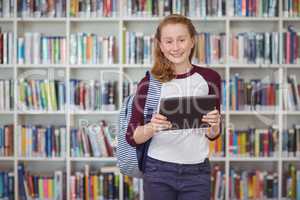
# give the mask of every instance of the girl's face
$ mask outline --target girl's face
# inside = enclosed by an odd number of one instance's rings
[[[177,66],[180,67],[186,67],[190,64],[189,57],[191,50],[194,46],[194,40],[190,35],[188,29],[185,25],[179,23],[177,24],[168,24],[164,26],[163,27],[161,31],[161,36],[159,45],[162,52],[166,58]]]

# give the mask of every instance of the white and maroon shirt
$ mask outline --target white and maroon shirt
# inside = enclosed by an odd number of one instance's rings
[[[148,151],[148,156],[163,161],[184,164],[194,164],[203,162],[205,158],[207,158],[209,151],[208,139],[206,135],[207,129],[197,129],[165,130],[156,132],[152,138]],[[187,73],[176,75],[176,77],[170,81],[162,83],[161,93],[159,98],[193,96],[202,96],[210,94],[215,94],[219,97],[216,104],[220,113],[220,99],[221,95],[220,86],[221,80],[219,74],[215,71],[211,69],[197,66],[193,66],[193,68]],[[144,124],[143,109],[145,105],[149,81],[147,77],[144,77],[139,83],[132,110],[132,116],[130,120],[126,136],[128,143],[133,146],[137,146],[133,138],[133,134],[136,127]]]

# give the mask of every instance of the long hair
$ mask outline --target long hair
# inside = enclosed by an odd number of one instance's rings
[[[182,15],[177,14],[173,14],[166,17],[162,20],[157,28],[155,35],[154,42],[154,64],[151,70],[151,72],[156,79],[162,82],[166,82],[172,80],[176,76],[173,69],[172,68],[173,63],[166,58],[162,52],[160,48],[161,36],[161,31],[163,27],[169,24],[182,24],[186,26],[191,37],[191,38],[195,39],[196,34],[196,30],[190,19]],[[194,46],[191,50],[189,57],[190,62],[191,62],[194,52],[195,48],[195,44]]]

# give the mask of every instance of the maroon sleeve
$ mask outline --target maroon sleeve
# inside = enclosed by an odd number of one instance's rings
[[[149,75],[147,75],[140,81],[137,87],[137,90],[133,100],[132,111],[131,119],[130,119],[127,130],[126,135],[126,139],[128,143],[132,146],[137,146],[137,145],[134,140],[133,136],[135,129],[139,126],[144,125],[144,109],[146,101],[147,94],[149,85]]]
[[[214,70],[209,68],[199,67],[197,65],[196,69],[199,74],[207,81],[209,88],[209,94],[214,94],[218,97],[216,101],[216,109],[221,113],[220,107],[221,97],[221,78],[219,74],[215,71]],[[213,138],[206,137],[210,140],[214,140],[218,138],[221,134],[221,133]],[[222,130],[222,121],[221,119],[220,126],[220,130]]]

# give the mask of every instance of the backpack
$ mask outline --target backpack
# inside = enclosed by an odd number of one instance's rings
[[[129,145],[126,139],[127,128],[132,114],[132,107],[134,95],[130,95],[124,99],[120,112],[119,119],[119,134],[117,138],[117,146],[116,150],[118,167],[119,167],[122,174],[134,177],[141,178],[143,177],[143,172],[139,169],[141,169],[141,162],[140,161],[144,162],[143,156],[148,153],[147,152],[151,139],[146,142],[147,143],[142,144],[137,147],[133,147]],[[148,93],[145,105],[144,114],[144,123],[149,122],[151,118],[153,113],[155,110],[158,103],[158,98],[160,94],[161,83],[152,76],[148,70],[145,75],[149,77],[149,84]]]
[[[134,96],[135,95],[131,95],[125,98],[120,112],[119,119],[119,134],[117,138],[117,157],[118,167],[119,167],[122,174],[134,177],[141,178],[143,174],[139,169],[138,164],[136,149],[136,147],[133,147],[128,144],[126,140],[127,127],[131,118],[132,112],[132,107]]]

